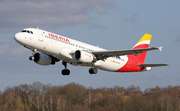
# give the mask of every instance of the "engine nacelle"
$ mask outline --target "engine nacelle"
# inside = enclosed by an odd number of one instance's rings
[[[95,60],[95,58],[93,54],[83,51],[78,50],[76,51],[75,51],[74,55],[74,59],[79,61],[82,62],[86,63],[90,63]]]
[[[50,56],[43,53],[35,53],[34,56],[34,62],[40,65],[49,65],[53,63],[53,61],[51,57]]]

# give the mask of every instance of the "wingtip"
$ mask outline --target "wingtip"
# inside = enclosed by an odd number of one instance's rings
[[[168,64],[166,64],[166,66],[171,66]]]
[[[162,66],[171,66],[168,64],[162,64]]]

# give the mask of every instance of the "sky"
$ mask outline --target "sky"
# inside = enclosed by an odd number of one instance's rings
[[[8,87],[13,87],[22,84],[31,84],[38,81],[44,84],[59,85],[64,85],[73,82],[80,84],[86,87],[99,88],[108,87],[106,88],[118,86],[126,88],[132,85],[140,87],[142,91],[149,88],[153,88],[157,86],[161,87],[174,86],[180,85],[180,62],[179,57],[180,53],[179,49],[180,45],[180,17],[179,10],[180,0],[109,0],[51,0],[53,1],[45,0],[7,0],[0,0],[0,76],[0,90],[3,91]],[[74,39],[106,49],[111,50],[116,50],[131,49],[146,32],[152,35],[150,47],[158,47],[163,46],[162,51],[148,51],[145,63],[166,63],[171,66],[165,67],[158,67],[146,72],[136,72],[126,73],[108,72],[100,70],[99,69],[97,75],[90,75],[88,71],[89,67],[75,66],[68,64],[68,68],[72,73],[68,76],[62,76],[61,71],[64,67],[61,62],[48,66],[41,66],[29,60],[29,56],[31,56],[31,51],[16,43],[13,37],[18,32],[25,28],[37,28],[35,27]]]

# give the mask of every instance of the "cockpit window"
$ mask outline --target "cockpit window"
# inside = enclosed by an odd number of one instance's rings
[[[21,32],[26,32],[26,30],[22,30]]]
[[[28,30],[23,30],[20,32],[24,32],[28,33],[33,34],[33,32]]]

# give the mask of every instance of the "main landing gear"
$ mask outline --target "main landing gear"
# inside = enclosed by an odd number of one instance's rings
[[[90,74],[95,74],[99,71],[95,68],[90,68],[89,71]]]
[[[67,62],[63,61],[62,60],[62,65],[64,65],[65,69],[63,69],[61,73],[63,74],[61,75],[69,75],[70,74],[70,70],[68,69],[67,68]],[[98,72],[97,68],[94,68],[94,63],[92,63],[92,68],[89,69],[89,73],[92,74],[96,74]]]
[[[65,69],[63,69],[61,73],[63,74],[61,75],[69,75],[70,74],[70,70],[68,69],[67,68],[67,62],[63,61],[62,64],[63,66],[64,64]]]
[[[98,72],[97,68],[94,68],[94,62],[92,62],[92,68],[89,69],[89,73],[92,74],[96,74]]]

